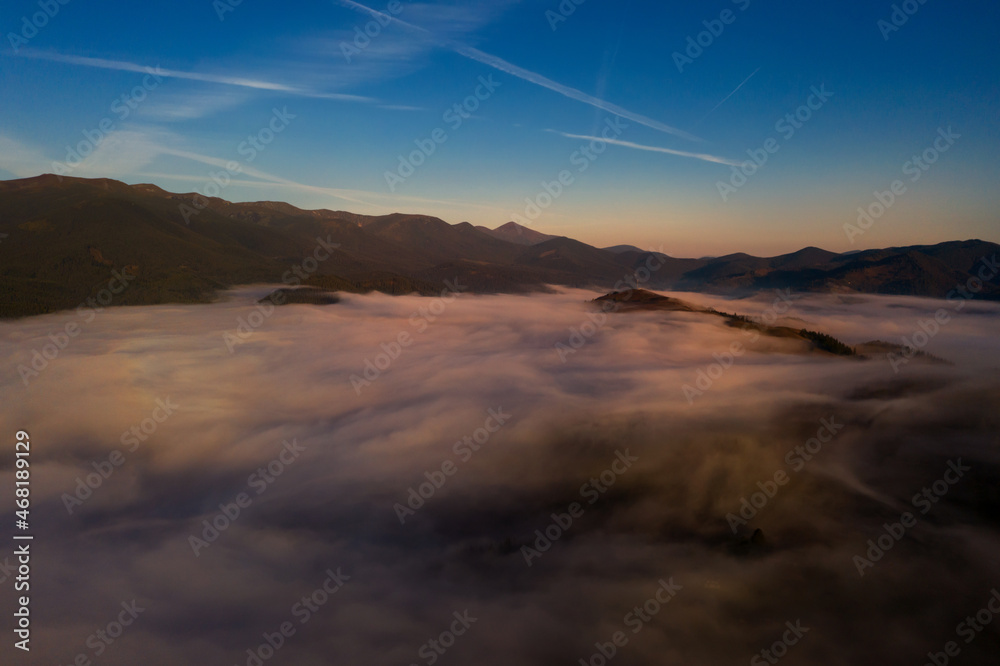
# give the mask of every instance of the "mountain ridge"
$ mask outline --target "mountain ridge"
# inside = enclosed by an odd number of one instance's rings
[[[499,236],[465,222],[453,225],[433,216],[399,213],[377,216],[323,209],[308,211],[286,203],[270,201],[237,203],[192,193],[172,193],[150,184],[129,185],[110,179],[86,179],[46,175],[0,183],[0,292],[0,317],[18,317],[72,308],[95,294],[114,270],[135,272],[128,289],[114,298],[113,305],[212,301],[219,291],[243,283],[303,284],[332,290],[440,293],[445,280],[457,280],[475,293],[518,293],[548,290],[551,284],[607,291],[638,276],[646,287],[742,296],[766,289],[845,293],[873,293],[941,297],[973,278],[982,260],[997,256],[1000,245],[979,240],[951,241],[935,245],[898,247],[840,254],[813,247],[771,258],[738,253],[712,258],[677,258],[628,246],[601,249],[568,237],[547,235],[508,222]],[[988,280],[978,297],[1000,299],[1000,287]],[[520,237],[521,243],[501,237],[512,233]],[[198,212],[184,214],[184,205]]]

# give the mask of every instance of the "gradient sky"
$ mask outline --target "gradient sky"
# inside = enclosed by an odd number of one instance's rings
[[[284,200],[299,206],[377,214],[401,210],[494,227],[512,219],[566,169],[574,180],[530,226],[601,246],[623,243],[659,248],[678,257],[744,251],[768,256],[814,245],[837,251],[972,238],[1000,241],[999,7],[993,2],[953,3],[929,0],[892,33],[878,25],[893,14],[892,2],[813,3],[752,0],[689,2],[494,0],[487,2],[400,2],[392,21],[348,60],[343,48],[374,18],[364,7],[386,13],[389,2],[285,2],[188,0],[160,3],[68,1],[35,33],[24,24],[40,11],[38,0],[7,0],[0,9],[0,82],[0,179],[52,173],[90,133],[97,148],[68,175],[154,183],[170,191],[205,191],[213,173],[236,161],[241,171],[217,195],[233,201]],[[867,232],[849,241],[845,228],[898,178],[907,190]],[[392,192],[385,175],[439,127],[448,139]],[[724,202],[717,185],[772,136],[780,148]],[[939,130],[951,128],[959,137],[915,183],[903,170],[908,160],[933,146]],[[627,125],[584,172],[573,154],[617,117]],[[680,71],[674,57],[728,9],[732,20],[710,44]],[[834,93],[791,137],[775,123],[807,102],[814,87]],[[500,84],[458,128],[443,115],[490,77]],[[245,140],[269,126],[276,108],[295,116],[250,162]],[[124,115],[122,99],[146,81],[152,89]],[[158,66],[163,76],[158,84],[143,69]],[[576,10],[557,23],[560,5]],[[102,121],[113,130],[101,139]]]

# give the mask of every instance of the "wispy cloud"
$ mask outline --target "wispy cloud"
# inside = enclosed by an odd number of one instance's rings
[[[185,71],[146,66],[132,62],[63,54],[50,52],[23,50],[20,56],[29,58],[102,69],[142,73],[154,73],[162,77],[221,84],[258,90],[280,92],[299,96],[340,101],[369,103],[376,102],[373,98],[348,94],[323,92],[276,82],[236,76]]]
[[[510,9],[521,4],[524,0],[452,0],[448,2],[429,2],[406,4],[405,9],[399,15],[414,23],[423,26],[436,35],[444,35],[454,39],[463,39],[468,35],[493,22]],[[384,1],[378,5],[385,6]]]
[[[248,90],[229,87],[198,87],[197,89],[172,92],[164,91],[139,107],[135,114],[140,118],[152,121],[171,122],[194,120],[232,109],[246,102],[254,94]]]
[[[271,176],[259,171],[249,176],[265,175],[274,180],[250,180],[242,178],[231,178],[231,185],[259,189],[273,189],[289,192],[319,193],[368,207],[366,212],[385,213],[399,211],[397,203],[404,202],[422,205],[444,206],[449,208],[478,209],[493,212],[502,212],[498,207],[457,200],[438,199],[381,193],[362,190],[346,190],[313,186]],[[203,185],[210,179],[206,176],[161,172],[139,171],[130,175],[136,178],[144,178],[192,183],[196,185]],[[383,204],[361,200],[360,197],[388,202]],[[196,161],[205,162],[205,155]],[[364,212],[358,210],[352,212]]]
[[[0,169],[7,171],[18,177],[26,177],[38,175],[51,170],[51,161],[47,160],[43,152],[36,147],[24,143],[4,135],[0,134]]]
[[[232,160],[214,157],[171,145],[181,144],[184,140],[174,133],[153,127],[135,127],[125,130],[115,130],[99,143],[92,153],[67,175],[75,177],[107,177],[123,179],[147,178],[158,181],[167,180],[193,183],[196,189],[210,182],[210,174],[178,173],[144,170],[162,156],[174,157],[225,170]],[[434,208],[457,209],[461,215],[477,210],[498,218],[506,214],[497,206],[458,200],[428,198],[373,191],[327,187],[302,183],[242,164],[241,171],[243,178],[233,177],[232,184],[254,189],[275,189],[285,193],[320,195],[364,207],[366,213],[379,214],[398,211],[400,205],[411,205],[434,214]],[[53,172],[54,161],[39,148],[0,133],[0,171],[6,171],[19,178],[30,177]]]
[[[405,105],[379,105],[378,108],[389,110],[404,111],[425,111],[428,109],[421,107]]]
[[[182,139],[168,130],[158,128],[132,125],[109,133],[97,144],[92,153],[66,175],[82,177],[95,177],[126,178],[136,170],[144,167],[164,152],[163,145],[167,143],[177,143]]]
[[[241,173],[254,178],[278,184],[304,192],[323,194],[356,204],[371,205],[370,203],[357,197],[357,192],[353,191],[303,184],[272,174],[260,170],[245,164],[241,164]],[[163,146],[159,146],[159,151],[163,154],[193,160],[211,166],[226,169],[231,160],[227,160],[204,155],[195,152]],[[208,181],[207,175],[203,180]]]
[[[556,82],[540,74],[523,68],[508,62],[497,56],[492,55],[451,39],[437,37],[426,29],[358,3],[353,0],[338,0],[342,5],[395,24],[402,26],[426,36],[440,46],[465,57],[536,85],[546,88],[573,100],[581,102],[645,126],[692,141],[701,141],[698,137],[607,101],[598,98],[571,87]]]
[[[495,207],[460,201],[425,198],[362,190],[335,188],[305,184],[254,168],[242,163],[240,173],[257,181],[234,178],[232,182],[254,187],[277,187],[300,193],[323,195],[371,208],[379,208],[386,211],[395,210],[395,205],[402,202],[461,208],[474,208],[493,211]],[[155,145],[159,154],[182,158],[225,170],[232,161],[201,154],[193,151],[161,145]],[[136,172],[131,174],[175,179],[203,184],[210,180],[208,175],[202,176],[181,175],[171,176],[162,173],[154,174]],[[373,203],[376,201],[384,201],[389,205]]]
[[[661,153],[694,159],[731,166],[738,166],[742,163],[733,160],[708,154],[683,151],[655,146],[651,146],[625,141],[594,136],[573,134],[551,129],[548,131],[567,138],[590,141],[597,141],[638,150]]]
[[[232,161],[205,155],[169,145],[182,143],[182,139],[173,133],[153,127],[134,127],[111,132],[97,144],[92,153],[67,174],[74,177],[96,177],[129,178],[142,174],[142,170],[163,155],[185,159],[225,170]],[[8,171],[21,178],[52,172],[54,162],[47,159],[42,151],[0,134],[0,168]],[[243,181],[249,185],[272,184],[300,192],[325,195],[360,205],[373,206],[366,198],[389,198],[378,193],[339,189],[303,184],[242,164],[241,173],[258,181]],[[191,174],[171,176],[175,180],[187,180],[204,184],[211,180],[207,173],[201,176]],[[161,173],[157,177],[167,177]]]

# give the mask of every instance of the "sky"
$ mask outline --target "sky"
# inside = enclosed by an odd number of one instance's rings
[[[998,41],[1000,10],[993,2],[878,2],[809,3],[751,0],[717,0],[701,3],[582,0],[492,0],[488,2],[331,1],[187,0],[157,3],[7,0],[0,9],[0,179],[51,173],[155,184],[174,193],[196,191],[234,201],[281,200],[300,206],[379,215],[400,210],[493,227],[514,220],[545,233],[567,235],[599,247],[627,243],[680,256],[715,255],[739,251],[771,256],[811,245],[842,251],[973,238],[1000,241]]]

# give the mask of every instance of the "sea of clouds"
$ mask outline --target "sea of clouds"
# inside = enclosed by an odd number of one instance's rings
[[[338,305],[255,307],[269,287],[233,291],[217,304],[114,308],[98,313],[36,375],[23,372],[73,313],[1,322],[0,511],[14,513],[14,432],[31,433],[32,553],[32,663],[71,664],[82,653],[95,664],[580,664],[746,664],[766,650],[790,664],[923,664],[954,640],[965,664],[987,664],[1000,650],[1000,619],[966,641],[958,624],[984,607],[1000,584],[999,305],[898,297],[797,295],[778,323],[829,333],[848,343],[911,340],[942,307],[951,314],[922,348],[950,363],[866,361],[808,353],[805,343],[750,335],[704,313],[612,312],[603,317],[582,289],[527,296],[448,295],[447,299],[345,295]],[[775,309],[776,294],[736,302],[692,293],[675,296],[724,311],[763,316]],[[906,512],[916,519],[876,561],[868,552]],[[0,567],[0,610],[11,627],[15,578]],[[143,609],[129,625],[109,629],[132,600]],[[944,478],[943,493],[916,505],[912,497]],[[4,630],[0,662],[15,655],[10,631]],[[13,561],[10,545],[1,545],[0,564]],[[955,482],[950,462],[968,467]]]

